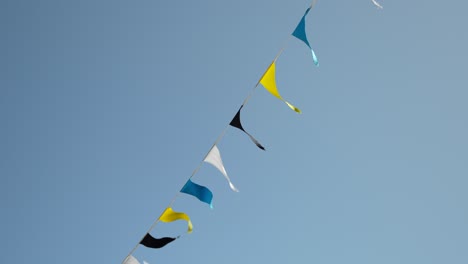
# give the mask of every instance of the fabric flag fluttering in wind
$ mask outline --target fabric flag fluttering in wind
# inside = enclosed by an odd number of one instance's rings
[[[272,62],[272,63],[264,74],[260,81],[260,82],[264,87],[267,91],[268,91],[273,95],[284,102],[293,110],[298,113],[301,113],[301,110],[291,104],[287,101],[282,98],[277,89],[276,83],[275,72],[275,64],[276,60]]]
[[[232,183],[224,167],[219,150],[216,145],[214,145],[204,160],[206,162],[211,164],[219,170],[224,176],[227,180],[231,189],[236,192],[240,192],[239,191]]]
[[[181,190],[181,192],[191,195],[197,198],[201,201],[206,203],[210,205],[210,208],[214,208],[212,206],[212,201],[213,195],[211,191],[206,187],[197,184],[193,182],[189,179],[186,184],[185,184]]]
[[[138,260],[134,257],[131,255],[130,255],[124,260],[123,264],[140,264]]]
[[[379,8],[379,9],[383,9],[383,5],[382,7],[376,0],[372,0],[373,4]]]
[[[252,136],[247,132],[246,132],[242,126],[240,118],[240,113],[243,106],[241,106],[237,113],[230,123],[230,125],[237,128],[241,130],[250,137],[250,138],[257,147],[263,150],[265,150],[265,148]]]
[[[156,238],[152,237],[148,232],[142,240],[141,240],[140,244],[150,248],[161,248],[175,240],[177,238],[166,237],[160,238]]]
[[[311,9],[311,7],[309,7],[306,11],[301,20],[292,34],[295,37],[301,40],[308,46],[311,51],[314,63],[317,67],[319,64],[319,63],[314,51],[313,50],[307,38],[305,30],[305,18]]]
[[[181,212],[177,212],[173,211],[171,207],[168,207],[163,213],[159,219],[161,221],[166,223],[171,222],[178,220],[184,220],[188,222],[188,233],[191,233],[193,229],[193,226],[189,217],[187,214]]]

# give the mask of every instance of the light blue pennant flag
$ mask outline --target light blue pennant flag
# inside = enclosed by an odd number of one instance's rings
[[[197,184],[193,182],[189,179],[180,192],[185,193],[194,196],[200,200],[201,201],[206,203],[210,205],[210,208],[213,208],[212,203],[213,194],[212,193],[208,188]]]

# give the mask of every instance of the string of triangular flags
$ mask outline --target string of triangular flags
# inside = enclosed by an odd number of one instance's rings
[[[199,166],[194,171],[182,188],[180,192],[190,195],[207,204],[212,208],[213,193],[207,187],[197,184],[191,180],[201,166],[204,162],[210,164],[220,171],[227,181],[231,190],[236,192],[240,191],[234,185],[228,175],[223,163],[220,152],[217,145],[223,136],[225,131],[224,131],[215,142]],[[150,248],[158,249],[163,247],[181,237],[180,236],[155,238],[150,233],[158,222],[163,222],[167,223],[179,220],[185,220],[187,223],[187,233],[192,233],[193,226],[189,216],[182,212],[175,212],[172,208],[173,200],[153,224],[145,235],[124,260],[121,264],[141,264],[133,255],[134,251],[141,245]],[[301,110],[287,101],[279,94],[276,83],[276,62],[283,50],[281,50],[266,70],[254,88],[255,90],[260,83],[267,91],[280,100],[297,113],[301,113]],[[315,4],[317,0],[313,0],[312,4],[306,10],[300,21],[291,35],[305,43],[311,52],[313,63],[319,67],[319,61],[307,38],[305,27],[305,19],[308,14]],[[262,144],[244,129],[241,123],[241,111],[247,102],[251,95],[249,95],[245,100],[231,121],[228,126],[236,128],[245,133],[256,146],[262,150],[265,150]],[[381,9],[383,8],[376,0],[372,0],[373,4]],[[148,264],[145,260],[142,264]]]

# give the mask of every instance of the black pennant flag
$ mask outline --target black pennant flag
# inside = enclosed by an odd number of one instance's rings
[[[140,244],[150,248],[161,248],[175,240],[177,238],[166,237],[160,238],[156,238],[152,237],[148,232],[145,237],[141,240]]]
[[[241,106],[237,113],[230,123],[230,125],[237,128],[241,130],[248,135],[253,142],[258,147],[263,150],[265,150],[265,148],[252,136],[247,132],[246,132],[242,126],[240,118],[240,113],[243,106]]]

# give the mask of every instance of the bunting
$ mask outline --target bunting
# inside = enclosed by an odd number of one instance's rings
[[[212,193],[208,188],[197,184],[193,182],[189,179],[181,190],[182,193],[185,193],[193,196],[197,198],[201,201],[206,203],[211,206],[209,207],[213,209],[212,202],[213,195]]]
[[[188,222],[188,233],[191,233],[193,229],[193,226],[189,217],[187,214],[181,212],[177,212],[173,211],[171,207],[168,207],[163,213],[160,217],[159,220],[166,223],[171,222],[178,220],[184,220]]]
[[[134,257],[131,255],[130,255],[124,260],[123,264],[140,264],[138,260]]]
[[[249,136],[250,138],[257,147],[263,150],[265,150],[265,148],[252,136],[246,131],[244,129],[242,126],[240,118],[240,114],[242,107],[243,109],[243,104],[238,111],[235,116],[230,123],[230,125],[234,127],[239,129]]]
[[[276,60],[272,62],[272,63],[262,77],[260,81],[260,82],[264,87],[267,91],[268,91],[273,95],[284,102],[293,110],[298,113],[301,113],[301,110],[291,104],[287,101],[282,98],[277,89],[276,83],[275,72],[275,67]]]
[[[239,191],[232,183],[224,167],[219,150],[216,145],[213,145],[212,149],[210,151],[207,155],[204,161],[211,164],[219,170],[224,176],[227,180],[231,189],[236,192],[240,192]]]
[[[150,233],[158,221],[167,223],[179,220],[183,220],[187,221],[188,228],[187,232],[191,234],[193,226],[189,216],[182,212],[174,212],[170,204],[156,221],[144,237],[128,255],[123,262],[123,264],[140,264],[140,262],[132,255],[139,245],[142,245],[149,248],[162,248],[180,237],[169,237],[155,238]],[[282,48],[281,51],[267,69],[257,84],[254,89],[260,84],[271,94],[285,103],[290,108],[296,112],[301,113],[300,109],[294,106],[283,98],[278,91],[276,81],[276,60],[283,50]],[[213,193],[207,187],[194,183],[191,179],[198,170],[198,167],[179,192],[191,195],[212,207]],[[224,166],[217,144],[224,135],[224,131],[216,141],[206,156],[203,161],[209,163],[221,172],[228,182],[230,187],[233,191],[238,192],[238,189],[234,186],[229,177]],[[318,59],[307,38],[305,27],[305,21],[306,17],[315,4],[316,0],[313,0],[312,4],[305,12],[292,34],[295,37],[305,43],[311,51],[312,57],[315,65],[319,66]],[[241,110],[250,97],[250,94],[239,109],[229,125],[238,129],[244,132],[258,148],[265,150],[265,148],[251,135],[244,129],[241,123]],[[371,2],[380,9],[384,8],[375,0]],[[148,264],[145,260],[142,264]]]
[[[139,243],[149,248],[161,248],[165,246],[175,240],[176,238],[169,237],[157,238],[152,237],[149,233],[147,233],[144,238]]]
[[[319,66],[319,63],[314,51],[311,46],[307,38],[305,30],[305,18],[311,9],[311,7],[309,7],[306,11],[296,28],[292,34],[292,35],[300,40],[301,40],[308,46],[311,51],[314,63],[317,66]]]

